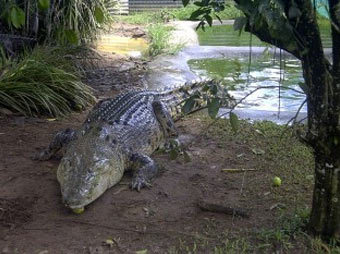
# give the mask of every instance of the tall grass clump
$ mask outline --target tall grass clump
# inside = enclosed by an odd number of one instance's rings
[[[6,108],[12,111],[21,113],[26,116],[39,116],[43,115],[56,117],[65,115],[73,110],[80,110],[95,102],[95,99],[90,88],[82,83],[72,63],[59,54],[61,50],[49,50],[37,47],[31,54],[24,57],[18,62],[13,61],[8,65],[3,67],[0,71],[0,107]]]
[[[21,36],[22,40],[29,39],[34,39],[38,42],[63,43],[79,44],[94,39],[98,33],[99,29],[112,21],[109,10],[117,1],[115,0],[70,0],[66,1],[44,0],[35,1],[25,0],[0,0],[0,26],[3,36],[7,34],[10,40],[12,35]]]
[[[170,42],[171,32],[174,28],[170,26],[166,26],[162,24],[158,23],[159,24],[155,24],[148,26],[147,33],[150,42],[148,50],[148,55],[151,56],[155,56],[161,54],[171,54],[175,53],[176,50],[173,49],[177,47],[177,45],[171,45]]]

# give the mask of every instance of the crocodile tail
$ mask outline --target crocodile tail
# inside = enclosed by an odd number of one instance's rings
[[[215,84],[220,86],[220,82],[212,79],[204,79],[200,80],[194,80],[190,82],[186,82],[183,86],[177,87],[167,91],[160,91],[161,98],[160,99],[168,108],[172,117],[175,119],[179,119],[180,117],[184,115],[183,106],[186,100],[190,97],[196,94],[202,94],[205,89],[204,88],[211,86]],[[206,105],[206,100],[195,100],[195,105],[196,106],[192,107],[191,111],[195,111],[205,107]]]

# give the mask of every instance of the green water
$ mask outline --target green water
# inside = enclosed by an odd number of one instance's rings
[[[250,46],[250,33],[246,32],[239,33],[239,31],[234,31],[233,26],[231,25],[216,25],[218,26],[206,27],[205,32],[201,29],[197,30],[199,42],[201,46]],[[328,21],[321,20],[319,24],[323,45],[326,48],[331,48],[332,44],[330,34],[330,26]],[[269,45],[259,40],[256,36],[252,36],[252,46],[264,46]]]
[[[296,111],[304,100],[305,95],[285,88],[292,88],[302,92],[298,84],[303,81],[300,62],[297,60],[282,60],[281,62],[277,59],[260,58],[255,61],[249,66],[249,60],[244,58],[220,59],[213,58],[211,59],[192,59],[188,63],[192,71],[201,77],[213,78],[219,80],[231,90],[231,94],[237,99],[241,99],[255,89],[261,87],[281,86],[281,88],[261,89],[257,91],[246,99],[240,107],[258,110],[278,111],[279,105],[281,111]],[[302,111],[306,111],[305,107]]]

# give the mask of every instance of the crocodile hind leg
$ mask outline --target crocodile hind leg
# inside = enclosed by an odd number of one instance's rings
[[[134,153],[136,154],[132,154],[130,159],[133,163],[132,167],[133,171],[133,176],[131,186],[132,189],[137,189],[135,190],[140,191],[141,188],[146,187],[151,187],[151,182],[152,178],[156,175],[158,171],[157,166],[156,166],[154,161],[148,156],[142,154]]]
[[[64,146],[68,144],[72,140],[76,139],[76,131],[72,129],[68,128],[66,129],[58,132],[54,137],[52,141],[47,148],[40,152],[36,154],[33,158],[33,159],[38,160],[48,160],[55,154]]]
[[[176,128],[173,120],[169,112],[163,103],[159,101],[154,101],[152,104],[153,110],[157,120],[159,123],[166,138],[172,137],[176,137],[178,136],[178,132]]]

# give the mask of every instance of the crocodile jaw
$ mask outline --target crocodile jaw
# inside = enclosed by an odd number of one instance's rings
[[[125,158],[117,146],[112,147],[112,143],[108,142],[106,136],[92,136],[90,135],[76,141],[71,144],[59,165],[57,173],[57,178],[60,184],[63,201],[66,206],[74,210],[83,210],[85,206],[91,203],[104,193],[107,189],[111,187],[121,180],[125,167]]]

